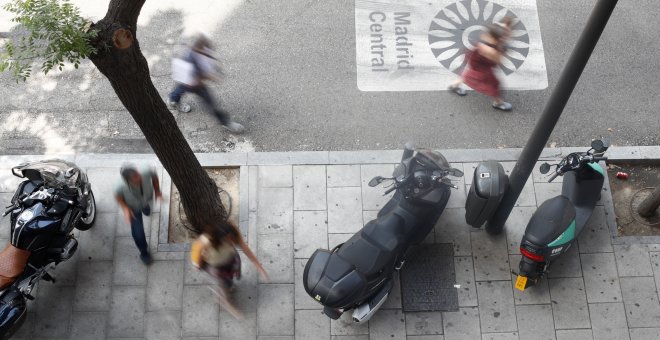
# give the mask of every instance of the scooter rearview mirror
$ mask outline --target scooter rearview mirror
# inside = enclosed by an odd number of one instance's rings
[[[464,173],[457,169],[454,168],[450,169],[448,173],[452,176],[455,177],[463,177]]]
[[[543,174],[547,174],[550,170],[551,167],[550,164],[546,163],[543,163],[540,167],[539,169],[542,175]]]
[[[372,178],[368,184],[370,187],[374,187],[383,182],[384,178],[381,176],[377,176],[373,178]]]
[[[595,150],[597,154],[598,153],[601,153],[607,150],[607,146],[605,146],[605,142],[601,141],[603,140],[596,139],[591,142],[591,148]]]

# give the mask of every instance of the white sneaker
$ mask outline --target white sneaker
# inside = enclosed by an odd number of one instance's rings
[[[171,101],[168,100],[167,105],[168,103],[168,108],[171,110],[176,110],[183,113],[187,113],[191,111],[191,109],[190,105],[183,103],[178,103]]]
[[[222,125],[224,128],[233,133],[239,134],[245,131],[245,127],[242,124],[232,121],[225,125]]]

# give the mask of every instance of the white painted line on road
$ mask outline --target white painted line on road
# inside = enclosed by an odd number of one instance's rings
[[[495,22],[508,15],[516,18],[508,48],[501,66],[497,71],[503,89],[532,90],[546,89],[548,85],[545,60],[537,10],[536,0],[355,0],[357,85],[361,91],[415,91],[446,90],[449,84],[457,78],[465,64],[465,54],[473,45],[487,24]]]

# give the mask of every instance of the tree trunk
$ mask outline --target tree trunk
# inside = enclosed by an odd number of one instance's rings
[[[660,185],[651,193],[651,195],[644,199],[637,208],[637,212],[640,216],[645,217],[651,217],[660,205]]]
[[[180,193],[184,209],[190,222],[198,232],[210,226],[226,225],[227,213],[221,202],[216,185],[201,166],[177,125],[175,119],[151,81],[147,62],[140,50],[136,35],[137,19],[145,0],[111,0],[106,16],[91,27],[99,32],[93,44],[99,52],[89,58],[94,64],[108,79],[121,102],[132,116],[160,161],[169,174]]]

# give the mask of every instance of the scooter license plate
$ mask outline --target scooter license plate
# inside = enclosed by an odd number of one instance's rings
[[[524,291],[526,286],[527,281],[527,277],[519,275],[518,274],[515,284],[515,288],[521,291]]]

